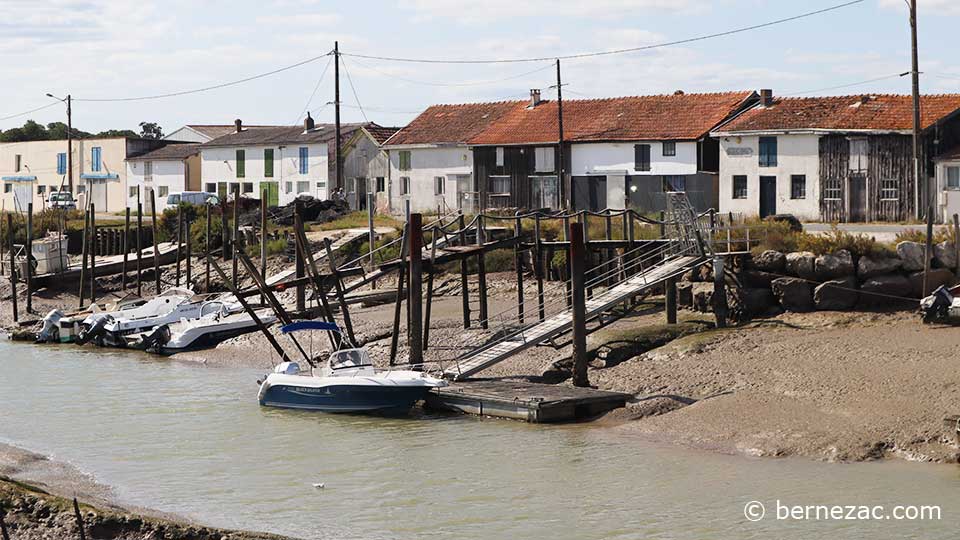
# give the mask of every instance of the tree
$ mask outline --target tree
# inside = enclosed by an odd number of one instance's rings
[[[52,122],[47,125],[48,138],[52,140],[59,140],[67,138],[67,125],[62,122]],[[75,139],[81,139],[91,137],[91,134],[80,130],[76,128],[72,128],[72,137]]]
[[[162,128],[157,123],[149,122],[140,122],[139,126],[141,127],[140,137],[148,139],[162,139],[163,135]]]
[[[104,138],[113,137],[117,137],[136,138],[140,136],[132,130],[120,130],[112,129],[99,132],[94,136]]]

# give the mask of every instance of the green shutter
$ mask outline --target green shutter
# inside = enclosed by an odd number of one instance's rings
[[[264,177],[274,177],[274,151],[272,148],[264,149]]]
[[[245,178],[245,150],[236,150],[236,178]]]

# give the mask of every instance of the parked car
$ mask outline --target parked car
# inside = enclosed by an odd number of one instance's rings
[[[55,191],[50,193],[47,200],[47,204],[49,208],[71,210],[77,209],[76,201],[73,197],[71,192],[65,191]]]
[[[169,194],[166,201],[167,206],[176,206],[183,202],[199,206],[207,204],[210,205],[218,205],[220,202],[218,195],[214,193],[197,191],[183,191],[185,192]]]

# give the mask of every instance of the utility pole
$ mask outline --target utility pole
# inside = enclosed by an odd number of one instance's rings
[[[921,215],[921,205],[920,201],[921,179],[920,149],[921,111],[919,83],[918,49],[917,40],[917,15],[916,0],[909,0],[910,16],[912,60],[912,68],[911,72],[912,78],[913,122],[913,152],[915,187],[915,217],[919,219]],[[928,196],[928,206],[932,206],[931,192]]]
[[[565,207],[568,209],[572,207],[571,202],[571,196],[572,186],[567,186],[565,181],[564,168],[564,156],[563,147],[564,139],[563,122],[561,70],[560,65],[560,60],[556,59],[556,66],[557,92],[558,114],[558,163],[557,168],[559,185],[565,194]]]
[[[67,166],[68,188],[71,195],[75,197],[76,195],[73,184],[73,169],[72,146],[72,98],[70,94],[62,99],[48,92],[46,96],[60,101],[65,103],[67,108],[67,141],[68,145],[67,160]]]
[[[338,42],[335,41],[334,51],[335,59],[335,97],[334,101],[335,107],[335,144],[336,178],[336,188],[338,189],[343,186],[342,175],[341,133],[340,106],[340,89],[339,66],[339,53]]]

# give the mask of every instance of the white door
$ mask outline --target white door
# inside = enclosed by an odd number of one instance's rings
[[[25,181],[13,182],[14,203],[16,210],[20,212],[26,212],[29,203],[33,201],[33,195],[34,183]]]

